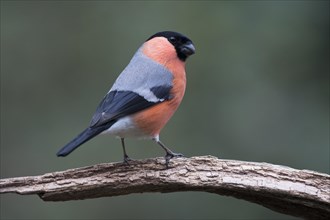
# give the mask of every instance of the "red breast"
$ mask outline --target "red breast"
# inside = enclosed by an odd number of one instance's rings
[[[148,41],[143,45],[142,50],[145,55],[166,68],[173,74],[173,86],[171,90],[171,94],[172,98],[159,104],[147,109],[137,113],[133,115],[133,119],[136,124],[144,133],[153,137],[157,136],[168,121],[172,116],[177,109],[181,102],[183,98],[186,86],[185,62],[179,59],[177,55],[176,51],[173,45],[169,43],[167,39],[162,37],[157,37]]]

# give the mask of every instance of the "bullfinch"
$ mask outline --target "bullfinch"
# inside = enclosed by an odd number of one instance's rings
[[[118,77],[108,93],[104,97],[98,106],[93,116],[89,126],[76,137],[62,148],[57,154],[57,156],[65,157],[78,147],[92,138],[100,134],[110,134],[120,138],[123,150],[124,158],[124,162],[128,164],[129,158],[126,152],[124,139],[130,137],[152,139],[162,147],[166,153],[165,158],[167,167],[171,158],[184,156],[182,154],[173,152],[160,141],[159,136],[161,130],[165,125],[177,109],[181,102],[185,93],[186,83],[185,61],[191,55],[195,53],[195,49],[191,40],[185,36],[179,33],[170,31],[164,31],[155,34],[148,38],[137,51],[127,66]]]

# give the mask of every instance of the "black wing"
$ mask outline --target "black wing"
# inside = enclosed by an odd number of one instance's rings
[[[160,86],[150,89],[160,101],[155,102],[151,102],[147,100],[143,97],[137,93],[130,91],[112,91],[107,94],[103,99],[99,105],[93,117],[91,122],[90,127],[95,127],[103,125],[106,123],[116,120],[121,117],[129,115],[145,109],[155,105],[171,98],[170,92],[171,88],[170,86]]]

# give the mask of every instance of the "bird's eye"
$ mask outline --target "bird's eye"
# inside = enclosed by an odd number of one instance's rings
[[[178,40],[174,37],[170,37],[169,40],[171,43],[176,43],[177,41]]]

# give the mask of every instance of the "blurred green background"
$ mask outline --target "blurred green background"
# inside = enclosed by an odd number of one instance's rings
[[[186,95],[180,108],[161,134],[162,140],[175,151],[183,153],[187,156],[212,155],[227,159],[266,162],[329,173],[329,1],[219,1],[180,1],[1,1],[1,178],[32,175],[107,162],[122,161],[122,152],[120,141],[110,136],[102,136],[91,140],[66,158],[56,158],[55,152],[88,125],[97,105],[139,46],[150,36],[158,31],[171,30],[183,33],[193,40],[197,53],[187,61],[187,86]],[[1,219],[213,219],[295,219],[289,216],[279,214],[257,205],[240,200],[206,193],[186,192],[166,194],[137,194],[118,197],[66,202],[44,202],[36,196],[1,195]],[[151,141],[127,140],[127,149],[130,156],[137,159],[160,156],[165,153]]]

